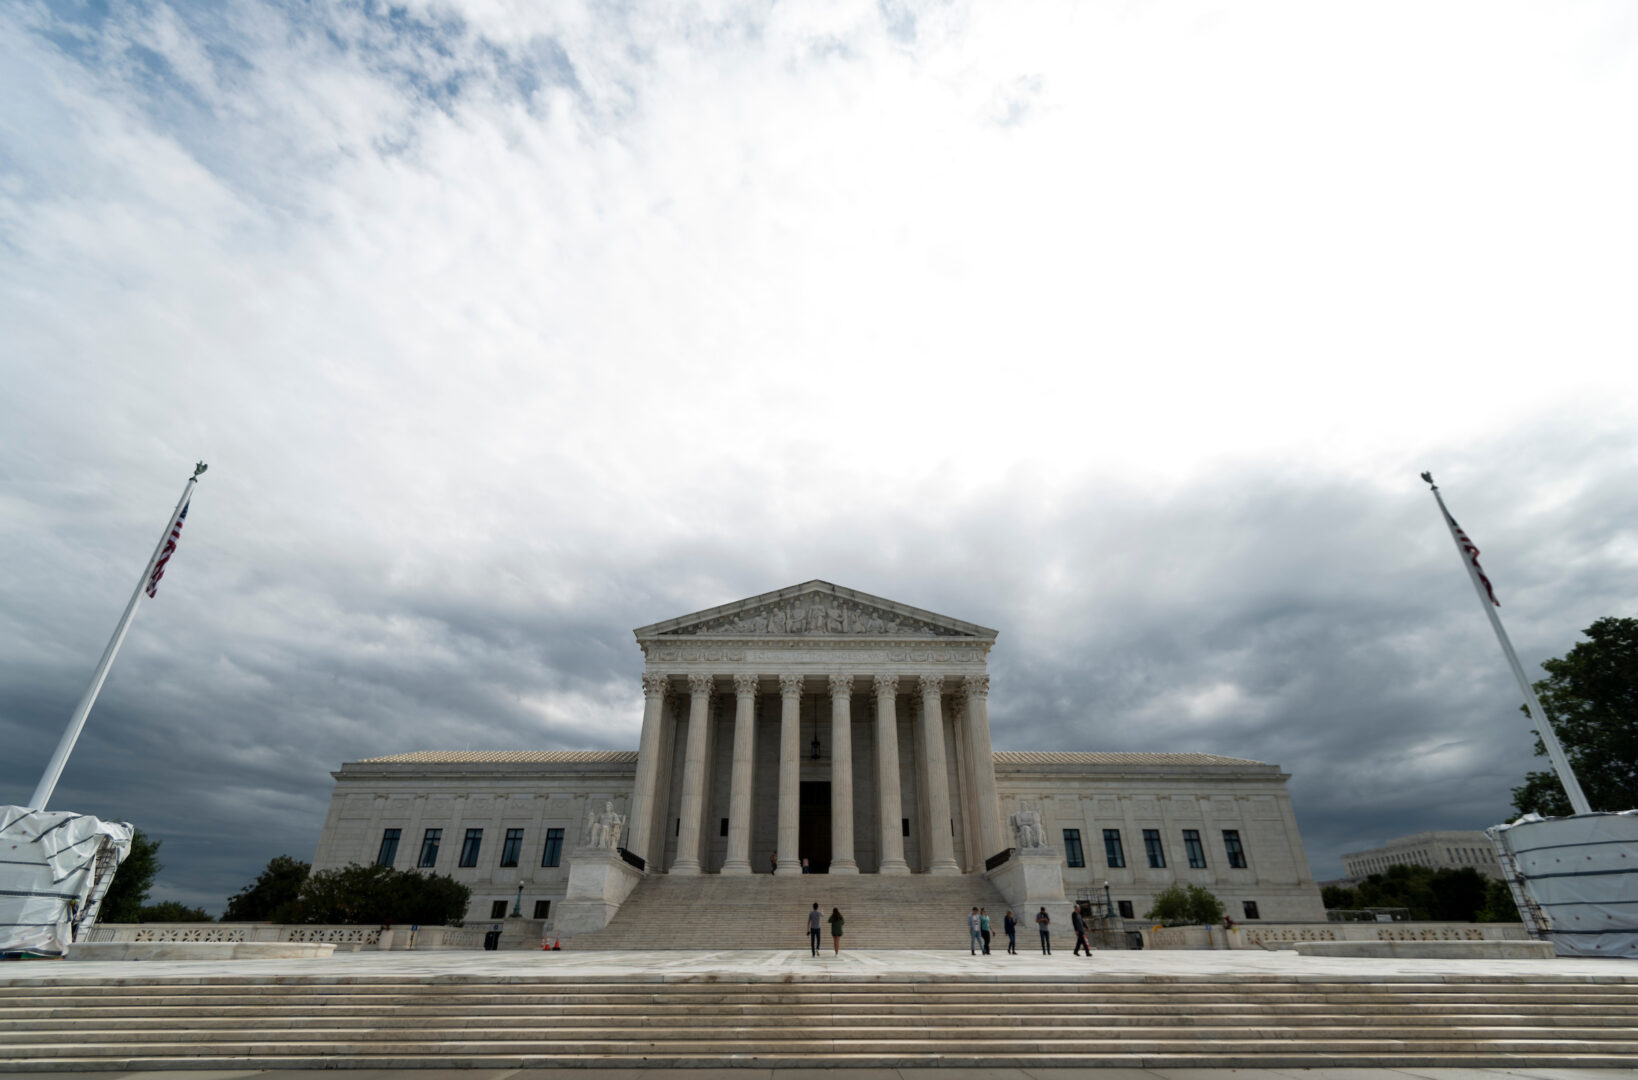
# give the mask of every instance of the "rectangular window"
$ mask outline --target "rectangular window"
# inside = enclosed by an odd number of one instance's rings
[[[1079,829],[1063,829],[1063,836],[1068,866],[1072,868],[1085,867]]]
[[[1119,829],[1104,829],[1103,833],[1106,855],[1106,864],[1112,868],[1121,868],[1125,867],[1124,851]]]
[[[723,837],[727,837],[728,833],[728,825],[729,823],[727,818],[720,819],[719,836]]]
[[[909,823],[908,819],[901,819],[901,836],[906,837],[910,836],[909,829]]]
[[[503,900],[497,900],[491,902],[490,918],[495,919],[505,918],[507,914],[507,901]]]
[[[1189,868],[1205,868],[1207,865],[1202,844],[1197,830],[1183,830],[1183,834]]]
[[[466,831],[458,866],[466,868],[476,867],[481,844],[483,830],[479,828],[470,828]]]
[[[1144,843],[1149,866],[1153,868],[1166,868],[1166,863],[1161,838],[1158,830],[1146,829],[1143,832]]]
[[[556,867],[560,865],[564,833],[563,828],[548,828],[541,863],[541,867]]]
[[[1244,916],[1247,920],[1255,920],[1260,918],[1257,901],[1242,901]]]
[[[435,866],[441,841],[441,829],[430,828],[425,831],[418,864],[419,868],[430,868]]]
[[[534,904],[534,911],[533,918],[541,920],[548,919],[550,915],[550,909],[551,901],[547,900],[536,900]]]
[[[518,866],[521,854],[524,830],[520,828],[510,828],[506,830],[499,866],[504,867],[514,867]]]
[[[1126,900],[1117,901],[1119,913],[1122,918],[1130,919],[1135,917],[1132,901]]]
[[[377,865],[391,867],[395,861],[401,830],[396,828],[391,828],[384,831],[377,859]]]
[[[680,836],[680,817],[679,819],[675,819],[674,826],[674,836]]]
[[[1223,830],[1223,838],[1229,865],[1234,868],[1247,868],[1247,862],[1237,830]]]

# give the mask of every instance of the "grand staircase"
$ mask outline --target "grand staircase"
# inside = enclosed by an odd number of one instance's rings
[[[818,875],[780,877],[762,874],[739,877],[654,875],[641,881],[606,928],[573,938],[574,950],[749,949],[802,948],[807,940],[807,914],[816,902],[827,920],[823,934],[824,949],[831,949],[828,916],[839,907],[845,920],[842,946],[847,949],[954,949],[969,945],[968,917],[973,906],[989,909],[995,937],[1004,943],[1001,920],[1007,908],[1004,898],[983,875],[944,876]],[[1068,904],[1052,916],[1067,929]],[[1015,912],[1033,934],[1033,913]]]
[[[1126,1066],[1137,1067],[1638,1067],[1638,981],[1530,977],[1222,975],[1196,978],[1088,972],[1030,979],[1000,973],[959,977],[849,976],[838,970],[828,976],[594,978],[562,974],[399,976],[328,974],[167,979],[134,975],[97,983],[55,977],[0,987],[0,1072],[37,1074],[71,1070],[669,1066],[714,1068],[957,1065],[980,1067]]]

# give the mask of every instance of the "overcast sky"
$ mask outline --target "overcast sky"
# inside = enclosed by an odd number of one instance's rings
[[[817,577],[998,629],[991,710],[997,748],[1215,752],[1283,765],[1316,876],[1340,875],[1339,853],[1410,831],[1495,824],[1533,758],[1518,695],[1418,471],[1432,468],[1489,571],[1526,667],[1565,652],[1596,617],[1638,614],[1638,259],[1638,6],[1627,4],[732,3],[607,5],[487,0],[380,5],[63,3],[0,6],[0,540],[0,802],[26,801],[196,458],[211,463],[157,600],[145,603],[52,805],[132,821],[165,842],[157,897],[219,908],[276,853],[310,859],[340,762],[412,749],[633,748],[642,711],[634,627]]]

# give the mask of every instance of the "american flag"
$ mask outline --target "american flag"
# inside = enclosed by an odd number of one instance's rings
[[[148,597],[154,597],[160,580],[163,576],[166,565],[176,549],[180,536],[181,530],[191,504],[191,499],[175,520],[149,578],[146,590]]]
[[[1460,549],[1484,587],[1492,603],[1499,607],[1500,603],[1489,580],[1478,561],[1479,550],[1444,507],[1441,501],[1441,508],[1448,525]]]

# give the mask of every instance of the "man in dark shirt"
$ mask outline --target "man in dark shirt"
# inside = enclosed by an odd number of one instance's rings
[[[1071,923],[1076,935],[1075,955],[1080,955],[1082,949],[1086,950],[1085,955],[1090,959],[1092,952],[1086,934],[1086,923],[1080,909],[1079,905],[1073,905],[1071,911]]]

